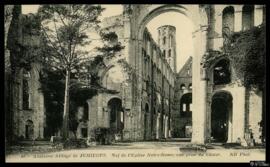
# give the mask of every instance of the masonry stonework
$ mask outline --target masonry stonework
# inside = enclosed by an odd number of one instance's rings
[[[80,125],[77,133],[79,137],[83,136],[82,129],[87,128],[87,137],[93,137],[93,130],[97,127],[114,129],[114,135],[121,135],[122,140],[127,141],[152,140],[160,140],[175,137],[190,137],[192,143],[201,143],[211,142],[215,137],[214,133],[217,129],[212,127],[217,123],[212,120],[216,105],[220,99],[226,102],[227,119],[222,126],[227,128],[227,138],[222,142],[231,142],[244,141],[247,134],[251,134],[256,143],[261,143],[261,134],[260,123],[262,119],[262,93],[247,89],[241,85],[235,76],[233,68],[229,65],[230,81],[222,84],[216,84],[214,77],[216,66],[222,60],[218,59],[208,68],[204,67],[202,61],[203,56],[211,50],[221,51],[224,41],[223,37],[224,31],[235,32],[243,30],[243,23],[247,18],[243,16],[244,5],[202,5],[161,4],[157,5],[123,5],[123,14],[107,18],[102,23],[102,28],[116,33],[120,43],[125,47],[114,60],[106,62],[106,69],[102,69],[99,73],[101,86],[118,92],[113,94],[101,91],[96,96],[87,100],[89,121]],[[30,86],[29,93],[29,109],[23,109],[23,69],[16,69],[16,79],[11,89],[13,102],[12,108],[13,132],[16,136],[29,137],[30,132],[33,139],[43,138],[43,130],[45,126],[45,109],[43,95],[40,91],[39,74],[42,65],[32,63],[29,72],[31,77],[28,81]],[[155,42],[146,27],[147,23],[156,16],[169,11],[179,12],[191,20],[194,26],[193,37],[195,52],[178,73],[176,69],[176,56],[175,27],[168,25],[159,28],[159,42]],[[263,22],[265,13],[262,5],[255,5],[251,15],[251,26],[258,26]],[[129,75],[116,61],[122,58],[126,60],[133,69],[133,74]],[[39,44],[32,35],[27,39],[33,39],[31,45]],[[188,107],[181,101],[184,97],[189,100]],[[185,116],[180,114],[188,109],[189,113]],[[10,55],[18,53],[14,50],[10,49]]]

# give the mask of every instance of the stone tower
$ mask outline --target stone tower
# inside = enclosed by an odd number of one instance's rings
[[[176,72],[176,38],[175,40],[176,32],[176,28],[173,26],[169,25],[165,25],[158,28],[158,43],[162,52],[173,71],[174,72]]]

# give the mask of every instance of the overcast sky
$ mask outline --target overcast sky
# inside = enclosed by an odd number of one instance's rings
[[[177,50],[176,48],[177,56],[177,72],[179,71],[188,58],[189,56],[193,56],[193,51],[192,34],[193,28],[192,23],[187,17],[182,14],[175,12],[168,12],[163,14],[162,14],[152,19],[147,25],[147,27],[155,41],[157,41],[157,28],[163,25],[172,25],[176,27],[176,38]],[[102,21],[102,18],[117,15],[122,13],[123,9],[122,10],[122,5],[102,5],[102,6],[107,9],[102,13],[101,19]],[[39,5],[22,5],[22,12],[23,14],[32,13],[36,13],[38,9]]]

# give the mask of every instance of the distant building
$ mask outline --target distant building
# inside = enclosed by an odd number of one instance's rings
[[[173,128],[172,137],[177,138],[190,138],[191,140],[191,132],[192,132],[190,128],[192,127],[192,57],[189,57],[187,61],[176,75],[175,84],[174,108],[172,115],[172,124]]]

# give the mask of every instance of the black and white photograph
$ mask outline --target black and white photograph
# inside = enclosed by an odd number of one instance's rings
[[[4,8],[4,66],[5,156],[6,163],[13,162],[136,162],[212,162],[229,163],[233,162],[248,163],[252,166],[264,165],[269,166],[266,162],[266,22],[266,5],[262,4],[6,4]]]

